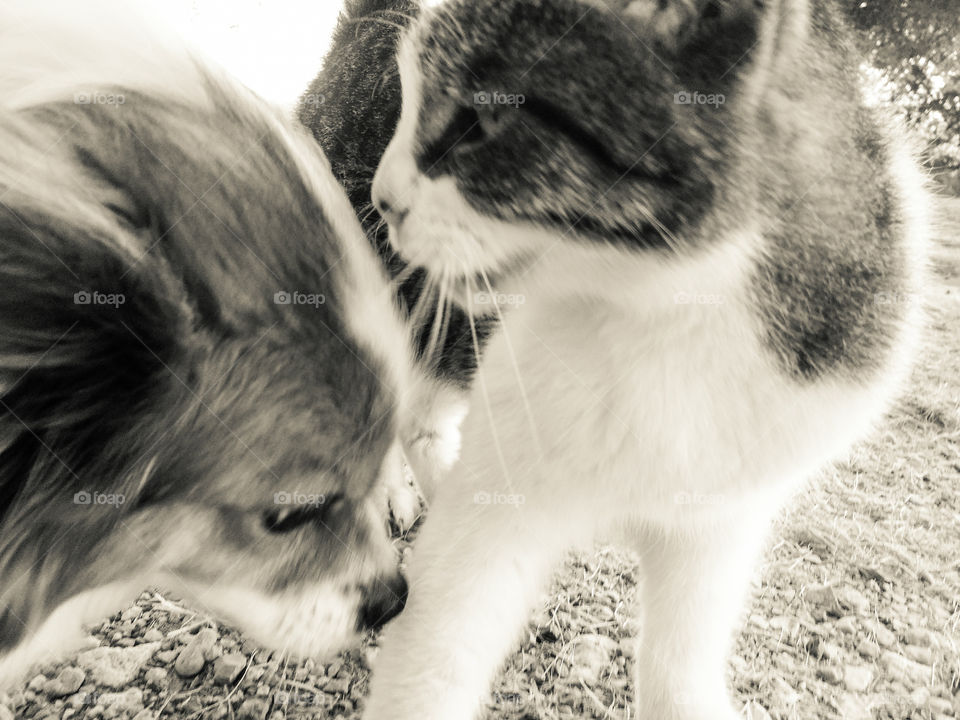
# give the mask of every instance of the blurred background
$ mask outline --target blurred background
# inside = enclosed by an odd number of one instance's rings
[[[940,184],[954,195],[960,195],[960,4],[955,0],[841,0],[848,5],[869,65],[867,72],[878,82],[880,99],[894,105],[910,126],[919,132],[928,145],[926,164]]]

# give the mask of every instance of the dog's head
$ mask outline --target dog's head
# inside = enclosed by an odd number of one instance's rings
[[[119,56],[101,65],[108,72],[36,74],[17,83],[5,66],[0,77],[0,233],[0,655],[29,638],[59,605],[160,581],[190,593],[201,606],[235,621],[257,640],[304,655],[337,650],[365,625],[386,619],[401,608],[405,591],[374,487],[394,437],[395,411],[406,376],[406,341],[391,306],[392,293],[341,189],[316,145],[252,95],[184,56],[154,60],[163,75],[138,83],[128,65],[144,59]],[[1,63],[30,63],[3,50]]]

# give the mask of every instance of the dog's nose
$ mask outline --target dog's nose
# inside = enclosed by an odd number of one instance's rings
[[[408,585],[403,575],[398,572],[391,576],[376,580],[365,590],[358,617],[358,629],[362,630],[379,628],[398,615],[404,608],[408,594]]]

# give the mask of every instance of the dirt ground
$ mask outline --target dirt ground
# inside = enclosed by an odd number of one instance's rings
[[[731,687],[752,718],[878,720],[960,718],[960,201],[944,201],[935,265],[936,284],[930,292],[931,331],[910,392],[870,440],[857,447],[846,461],[824,471],[778,520],[754,584],[754,595],[729,665]],[[368,667],[376,652],[374,640],[328,665],[302,664],[261,650],[237,634],[156,591],[148,591],[132,607],[91,630],[90,649],[58,665],[39,669],[21,691],[0,700],[0,720],[20,719],[207,718],[269,719],[358,718],[367,687]],[[571,558],[532,621],[518,651],[510,658],[495,687],[488,717],[497,719],[630,718],[631,608],[637,580],[635,557],[604,546],[592,554]]]

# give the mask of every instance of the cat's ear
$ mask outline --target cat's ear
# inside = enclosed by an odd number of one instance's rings
[[[621,12],[624,20],[639,32],[653,40],[664,49],[680,51],[694,43],[700,49],[715,43],[720,47],[732,47],[742,42],[755,41],[760,17],[764,8],[765,0],[621,0]],[[749,44],[741,50],[750,49]],[[731,32],[735,33],[735,37],[730,37]]]
[[[702,92],[729,93],[740,74],[738,70],[748,67],[752,57],[760,52],[764,44],[760,42],[765,27],[768,8],[779,0],[622,0],[621,17],[662,60],[670,64],[675,74],[685,85],[700,88]]]

